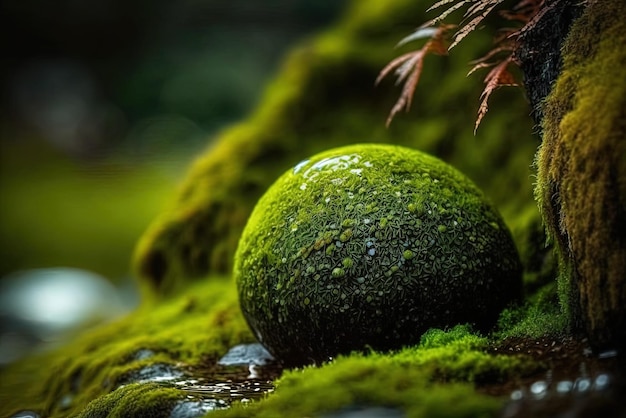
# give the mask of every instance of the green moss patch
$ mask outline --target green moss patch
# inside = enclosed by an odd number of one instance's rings
[[[545,337],[557,337],[566,335],[568,332],[568,322],[566,314],[561,308],[559,303],[556,283],[551,283],[543,287],[525,301],[523,305],[518,307],[510,308],[502,312],[498,324],[498,329],[495,334],[500,339],[515,337],[529,339],[535,339]]]
[[[156,305],[145,305],[133,315],[82,337],[63,348],[37,357],[31,357],[2,371],[0,375],[0,415],[8,416],[20,410],[32,410],[48,417],[78,416],[85,417],[123,416],[168,417],[172,407],[190,393],[152,382],[133,383],[142,369],[155,366],[180,370],[192,377],[197,373],[210,380],[215,371],[215,362],[233,345],[254,341],[238,309],[235,286],[232,281],[215,277],[194,286],[179,296]],[[345,409],[381,406],[396,409],[411,417],[450,416],[496,416],[505,399],[480,394],[475,388],[515,381],[542,370],[543,365],[529,356],[494,354],[493,348],[501,340],[477,335],[467,326],[458,326],[448,330],[432,329],[424,334],[417,345],[386,353],[373,351],[343,355],[319,366],[287,370],[276,382],[276,390],[258,401],[233,405],[231,409],[212,412],[210,416],[242,417],[317,416]]]
[[[188,393],[153,382],[135,383],[141,370],[152,367],[182,371],[192,377],[201,370],[202,376],[211,380],[217,359],[226,353],[231,346],[254,341],[237,307],[236,290],[231,280],[213,278],[190,288],[188,292],[158,305],[146,305],[129,317],[84,336],[59,350],[27,359],[2,371],[0,377],[0,415],[8,416],[20,410],[33,410],[46,417],[78,416],[85,417],[122,416],[127,413],[142,417],[167,417],[175,404],[187,397]],[[475,385],[513,380],[536,371],[542,366],[526,356],[494,355],[489,351],[494,341],[473,333],[467,326],[459,326],[447,331],[433,329],[426,333],[418,344],[388,354],[372,351],[341,356],[320,366],[286,371],[276,383],[277,389],[262,400],[246,404],[234,404],[233,409],[212,412],[217,416],[299,416],[316,415],[356,406],[383,406],[396,408],[411,416],[474,416],[478,413],[494,417],[504,400],[477,394]]]

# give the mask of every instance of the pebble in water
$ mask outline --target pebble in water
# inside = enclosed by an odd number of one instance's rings
[[[242,344],[235,346],[228,351],[218,362],[219,365],[228,366],[264,366],[270,363],[274,362],[274,357],[260,344],[255,343],[251,344]]]
[[[123,381],[124,384],[134,383],[163,382],[174,381],[183,377],[184,373],[172,365],[160,363],[156,363],[134,371],[126,377]]]
[[[202,399],[198,400],[190,400],[182,401],[176,404],[170,413],[169,418],[195,418],[203,416],[208,412],[220,409],[226,408],[229,406],[225,401],[212,399]]]
[[[217,363],[218,368],[205,374],[200,370],[192,372],[193,376],[175,380],[164,384],[172,385],[188,394],[189,400],[183,402],[176,407],[169,418],[189,418],[201,415],[210,410],[228,408],[234,401],[247,402],[260,399],[274,390],[273,379],[279,375],[280,369],[276,368],[276,362],[269,352],[259,343],[243,344],[232,347]],[[248,368],[249,376],[241,372]],[[261,378],[261,374],[266,376]]]

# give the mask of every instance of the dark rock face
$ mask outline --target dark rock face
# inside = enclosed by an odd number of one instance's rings
[[[546,12],[533,28],[524,33],[520,38],[521,46],[516,52],[516,58],[523,72],[525,89],[532,108],[532,116],[536,124],[540,125],[543,118],[542,103],[550,92],[562,68],[561,48],[568,34],[573,21],[580,15],[583,9],[582,2],[563,0],[552,1]]]
[[[422,333],[433,326],[443,328],[460,323],[472,323],[483,330],[493,324],[501,310],[521,295],[521,268],[517,252],[507,228],[494,208],[488,204],[480,191],[463,175],[438,159],[408,148],[383,145],[356,145],[324,152],[304,161],[282,176],[259,201],[242,235],[235,261],[235,271],[243,313],[261,343],[285,365],[295,365],[324,361],[335,355],[365,348],[392,349],[418,342]]]

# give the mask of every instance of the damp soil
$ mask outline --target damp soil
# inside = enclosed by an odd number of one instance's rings
[[[626,417],[626,406],[622,399],[626,392],[625,365],[624,356],[614,349],[601,352],[593,352],[586,339],[580,340],[570,337],[533,339],[523,338],[508,338],[490,347],[490,352],[494,354],[529,356],[537,362],[540,366],[535,373],[504,381],[485,381],[477,383],[478,392],[493,396],[509,398],[500,416],[504,418],[533,417]]]

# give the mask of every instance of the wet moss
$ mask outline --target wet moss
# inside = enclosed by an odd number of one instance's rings
[[[177,402],[185,398],[178,389],[170,388],[166,388],[161,385],[153,383],[151,384],[132,384],[121,387],[110,393],[95,399],[87,405],[85,409],[75,416],[78,418],[115,418],[134,417],[157,418],[169,418],[172,409]]]
[[[165,371],[185,372],[188,366],[206,362],[213,363],[233,345],[254,340],[238,308],[236,293],[231,281],[215,277],[192,287],[166,304],[155,305],[147,304],[131,315],[115,323],[105,326],[74,340],[71,344],[60,349],[27,359],[0,371],[0,391],[2,398],[0,405],[0,416],[8,416],[20,410],[33,410],[46,417],[75,416],[81,412],[86,416],[104,416],[101,410],[117,411],[115,403],[134,407],[131,411],[152,411],[154,401],[167,407],[173,398],[184,398],[184,393],[165,390],[151,391],[140,386],[119,391],[119,387],[149,377],[143,370],[157,367]],[[139,416],[164,416],[152,413]]]
[[[354,354],[339,357],[319,367],[308,367],[287,371],[276,383],[276,392],[261,402],[249,405],[237,405],[229,410],[215,412],[214,417],[321,416],[353,407],[382,406],[399,410],[405,417],[452,417],[497,416],[502,406],[502,400],[476,393],[474,385],[484,379],[495,379],[527,374],[537,370],[538,365],[524,356],[487,355],[488,340],[473,333],[465,326],[458,326],[448,331],[432,330],[423,336],[420,345],[388,354],[382,354],[375,352]]]
[[[0,416],[10,416],[20,410],[30,410],[51,418],[70,416],[91,417],[117,416],[168,417],[174,403],[186,399],[188,393],[154,382],[138,383],[139,370],[159,365],[192,374],[200,367],[206,372],[232,346],[253,340],[237,307],[235,287],[231,281],[213,278],[168,301],[146,307],[130,316],[79,338],[61,349],[27,359],[0,371]],[[345,355],[323,365],[288,371],[276,382],[277,389],[262,400],[246,404],[236,404],[229,410],[212,412],[211,416],[263,417],[290,416],[314,416],[355,405],[396,407],[411,417],[434,416],[495,416],[504,400],[478,394],[473,387],[477,384],[516,378],[531,373],[542,366],[523,356],[502,356],[489,354],[490,339],[473,333],[468,326],[459,326],[447,331],[430,329],[417,344],[391,353],[370,352]]]
[[[521,267],[514,243],[501,217],[472,182],[454,168],[431,156],[408,148],[389,145],[361,144],[324,151],[298,164],[279,178],[259,201],[244,230],[235,259],[235,272],[242,311],[257,337],[280,361],[290,365],[324,361],[328,357],[369,346],[379,349],[388,349],[417,343],[422,332],[432,327],[444,327],[468,321],[485,330],[493,324],[502,308],[522,298]],[[410,213],[407,205],[417,203],[423,211]]]
[[[559,281],[562,304],[568,311],[571,326],[576,330],[586,332],[597,348],[623,346],[626,342],[626,286],[624,282],[626,266],[626,158],[626,80],[622,74],[626,61],[626,28],[623,17],[626,12],[626,4],[620,0],[590,2],[580,18],[574,22],[563,48],[563,69],[544,106],[543,142],[537,156],[538,176],[536,195],[549,232],[556,244],[560,260],[561,272]]]
[[[477,183],[500,209],[507,223],[512,224],[520,212],[533,207],[529,165],[535,150],[527,104],[519,92],[503,90],[494,96],[493,109],[506,102],[507,111],[487,116],[476,138],[472,129],[482,82],[480,77],[466,77],[467,62],[490,48],[491,42],[485,30],[473,35],[457,53],[445,58],[433,58],[424,69],[415,102],[415,111],[404,117],[397,117],[390,129],[385,129],[384,120],[398,93],[389,82],[374,88],[374,81],[381,68],[397,54],[392,46],[426,18],[423,5],[408,0],[395,0],[382,3],[371,1],[355,1],[335,26],[297,47],[287,56],[280,72],[268,88],[256,111],[246,121],[225,130],[194,163],[172,208],[160,216],[142,238],[135,255],[135,265],[149,294],[167,295],[204,276],[209,272],[229,273],[239,236],[258,198],[281,173],[307,156],[332,147],[357,142],[398,143],[425,151],[451,163]]]

